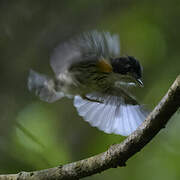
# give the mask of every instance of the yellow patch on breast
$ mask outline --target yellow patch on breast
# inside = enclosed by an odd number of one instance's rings
[[[103,59],[102,59],[97,62],[97,66],[99,70],[99,71],[103,72],[107,72],[108,73],[112,72],[113,69],[111,65],[108,61],[109,60]]]

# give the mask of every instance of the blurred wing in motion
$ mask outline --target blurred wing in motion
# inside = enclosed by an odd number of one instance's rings
[[[97,31],[93,31],[85,33],[84,33],[77,37],[59,45],[54,51],[51,57],[50,63],[52,68],[56,75],[57,76],[62,72],[63,72],[73,65],[75,63],[76,63],[83,61],[87,61],[94,60],[96,61],[101,58],[106,58],[115,57],[119,56],[120,48],[118,35],[112,35],[108,32],[103,32],[101,33]]]
[[[60,92],[56,92],[54,88],[54,84],[53,80],[48,77],[48,76],[38,73],[32,70],[31,69],[29,74],[28,81],[28,87],[29,91],[34,91],[37,97],[38,96],[39,96],[41,100],[52,103],[52,102],[56,101],[61,98],[64,97],[64,93]]]
[[[87,96],[88,98],[94,100],[92,101],[90,101],[83,99],[79,96],[75,96],[74,101],[74,105],[76,108],[80,116],[81,116],[88,122],[93,126],[107,133],[112,133],[120,135],[127,136],[136,130],[146,118],[147,114],[148,113],[143,110],[143,107],[138,104],[133,104],[135,105],[124,103],[124,99],[122,97],[112,96],[108,95],[102,96],[98,94],[91,94]],[[99,101],[104,103],[100,103],[93,101],[97,99]]]

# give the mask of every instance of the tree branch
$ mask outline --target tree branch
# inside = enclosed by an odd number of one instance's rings
[[[121,143],[119,144],[112,145],[107,151],[89,158],[85,159],[79,161],[64,165],[53,168],[38,171],[28,172],[22,172],[17,174],[7,175],[0,175],[0,180],[43,180],[67,180],[78,179],[98,173],[110,168],[114,168],[120,166],[125,166],[127,160],[142,149],[161,129],[165,127],[166,124],[173,114],[177,111],[180,106],[180,74],[169,89],[167,93],[162,99],[159,103],[150,114],[141,126]]]

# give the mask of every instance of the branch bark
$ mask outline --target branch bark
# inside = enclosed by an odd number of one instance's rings
[[[113,145],[106,151],[102,153],[89,158],[68,164],[48,169],[38,171],[28,172],[21,172],[17,174],[5,175],[0,175],[0,180],[67,180],[78,179],[98,173],[110,168],[114,168],[120,166],[125,166],[127,160],[142,149],[161,129],[165,127],[166,124],[173,114],[177,111],[180,106],[180,74],[171,86],[166,94],[159,103],[150,114],[141,126],[133,133],[122,142],[123,143]]]

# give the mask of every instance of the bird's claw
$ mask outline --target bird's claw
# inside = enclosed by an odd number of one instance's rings
[[[93,102],[99,103],[103,103],[105,102],[95,99],[91,99],[85,96],[82,96],[83,99]]]

